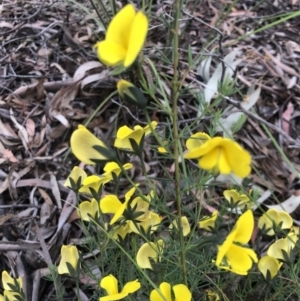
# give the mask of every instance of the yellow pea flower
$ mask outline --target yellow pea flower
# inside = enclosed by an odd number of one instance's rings
[[[68,268],[67,263],[70,263],[71,265],[74,269],[76,271],[79,258],[79,255],[78,250],[76,246],[64,245],[63,245],[61,249],[61,259],[58,268],[58,273],[61,274],[70,274],[70,272]]]
[[[275,258],[278,259],[285,261],[286,259],[283,252],[284,251],[288,257],[289,257],[292,250],[295,246],[298,240],[298,237],[294,234],[289,234],[286,238],[282,238],[277,240],[268,248],[267,255]]]
[[[102,175],[108,175],[112,173],[116,174],[116,176],[119,176],[122,171],[122,168],[115,162],[107,162],[103,169],[106,172]],[[130,163],[127,163],[123,165],[123,169],[126,170],[130,169],[134,166]]]
[[[116,136],[117,136],[115,142],[114,141],[114,146],[120,149],[131,150],[129,151],[134,151],[132,144],[130,140],[134,140],[137,145],[140,146],[141,141],[143,137],[148,135],[151,133],[151,129],[149,125],[145,126],[144,128],[138,125],[136,125],[133,130],[126,126],[123,126],[118,129]],[[157,125],[157,121],[153,121],[151,122],[151,126],[154,130],[155,129]]]
[[[190,232],[191,231],[189,222],[186,216],[182,216],[181,219],[181,223],[183,234],[183,236],[187,236]],[[174,226],[177,230],[178,228],[178,223],[176,219],[169,225],[169,229],[173,229]]]
[[[251,237],[254,227],[254,219],[253,214],[251,210],[248,210],[240,216],[235,225],[233,229],[228,235],[222,245],[218,246],[218,252],[216,262],[217,266],[222,269],[228,270],[240,275],[247,275],[249,269],[251,269],[253,262],[259,261],[255,252],[249,248],[239,246],[248,243]]]
[[[117,85],[117,89],[120,96],[123,100],[129,104],[138,106],[138,107],[144,109],[147,105],[147,100],[144,95],[139,88],[138,88],[131,83],[125,80],[122,79],[118,81]]]
[[[150,294],[150,301],[166,301],[164,300],[171,301],[190,301],[192,297],[191,293],[187,286],[183,284],[173,285],[172,289],[174,293],[174,300],[172,297],[171,290],[171,286],[170,284],[166,282],[162,282],[159,287],[160,291],[160,293],[158,290],[154,289]],[[163,294],[164,298],[161,296]]]
[[[77,158],[79,160],[87,164],[93,165],[100,161],[114,161],[116,155],[113,150],[108,147],[105,143],[90,132],[87,128],[82,125],[78,125],[78,129],[73,132],[71,136],[70,143],[71,149],[73,153]]]
[[[220,299],[219,295],[211,290],[206,290],[205,293],[206,291],[207,300],[210,301],[220,301]]]
[[[143,228],[146,234],[150,227],[151,229],[151,233],[157,230],[162,220],[162,218],[157,214],[151,211],[147,211],[149,212],[145,213],[143,218],[140,222],[140,217],[137,218],[138,221],[139,219],[138,226]],[[129,226],[132,232],[137,233],[135,234],[140,234],[140,233],[135,224],[131,221],[129,221]]]
[[[186,142],[187,151],[184,156],[187,159],[198,159],[198,163],[199,167],[205,170],[213,170],[214,172],[218,172],[222,174],[230,174],[231,172],[242,178],[247,177],[251,171],[251,155],[236,142],[227,138],[217,137],[212,138],[204,133],[196,133],[189,138]]]
[[[238,193],[235,189],[230,189],[232,190],[227,190],[223,191],[223,194],[225,198],[229,203],[233,202],[233,204],[239,204],[237,205],[239,208],[243,208],[245,207],[249,209],[251,206],[250,200],[248,196],[246,194],[242,194]]]
[[[161,259],[164,247],[164,241],[161,239],[154,243],[155,242],[144,243],[140,248],[137,253],[136,258],[137,263],[139,267],[144,269],[148,268],[149,269],[153,269],[150,261],[149,258],[153,259],[155,263],[156,262],[161,261]]]
[[[122,292],[119,292],[118,287],[118,280],[111,274],[101,279],[100,286],[100,287],[104,289],[107,293],[109,295],[102,297],[99,298],[99,301],[111,301],[118,300],[122,299],[126,297],[130,294],[135,292],[140,289],[141,285],[139,281],[137,279],[133,281],[127,282],[121,291]]]
[[[17,299],[20,295],[20,293],[18,292],[13,291],[10,285],[16,286],[15,285],[15,280],[17,285],[17,287],[18,285],[21,291],[22,289],[22,281],[21,277],[15,279],[9,275],[9,274],[5,269],[2,273],[2,282],[4,290],[4,292],[3,301],[5,298],[9,301],[15,301],[19,300]]]
[[[66,180],[64,184],[65,187],[73,188],[72,187],[71,181],[70,178],[76,185],[80,178],[80,180],[81,186],[84,180],[87,176],[86,172],[82,169],[76,166],[72,169],[72,170],[70,174]]]
[[[218,211],[214,211],[211,217],[205,216],[203,218],[198,224],[198,225],[200,229],[204,229],[208,231],[211,231],[211,228],[215,228],[215,222],[217,218],[218,214]]]
[[[277,259],[271,256],[266,255],[259,260],[258,264],[258,268],[266,280],[267,280],[268,270],[270,274],[270,280],[274,278],[277,274],[283,263],[278,261]]]
[[[116,240],[119,240],[119,236],[123,239],[129,234],[132,232],[132,231],[129,225],[129,221],[127,221],[124,225],[116,226],[116,228],[112,229],[111,232],[112,236],[111,237]]]
[[[91,201],[84,201],[79,204],[79,206],[78,213],[82,220],[86,221],[90,221],[91,217],[94,219],[99,211],[99,205],[96,199],[92,199]]]
[[[279,228],[279,225],[281,229],[289,229],[291,228],[293,224],[293,220],[292,218],[287,212],[283,211],[278,211],[275,209],[270,209],[260,217],[258,221],[258,227],[261,229],[265,228],[263,229],[268,230],[266,234],[271,236],[276,234],[275,233],[273,227],[274,229],[274,222]]]
[[[105,214],[109,213],[114,214],[114,215],[111,221],[110,220],[110,225],[113,225],[118,219],[122,217],[125,210],[131,197],[134,193],[136,189],[136,187],[132,187],[125,195],[125,202],[123,203],[120,201],[116,195],[107,195],[103,198],[100,201],[100,207],[101,211]]]
[[[128,4],[117,13],[113,18],[108,27],[105,40],[97,43],[95,47],[97,51],[98,58],[107,66],[115,66],[122,65],[126,68],[130,66],[135,60],[144,45],[148,29],[148,21],[146,16],[140,11],[136,12],[132,4]]]

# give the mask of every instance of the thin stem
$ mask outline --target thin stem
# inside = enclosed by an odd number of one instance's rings
[[[174,71],[172,86],[172,103],[173,107],[172,118],[173,129],[174,145],[174,152],[175,174],[175,195],[177,207],[178,228],[179,232],[180,251],[181,265],[183,280],[184,284],[187,285],[187,274],[185,252],[185,247],[183,234],[181,221],[182,215],[181,205],[180,182],[179,155],[179,148],[180,140],[178,130],[178,110],[177,103],[179,95],[179,76],[178,72],[179,56],[179,29],[180,7],[180,0],[175,0],[175,13],[173,33],[173,73]]]

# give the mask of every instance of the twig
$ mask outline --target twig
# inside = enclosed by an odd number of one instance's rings
[[[39,14],[43,7],[46,1],[47,0],[42,0],[42,2],[38,10],[34,13],[28,17],[24,18],[0,18],[0,21],[27,21],[33,18]]]

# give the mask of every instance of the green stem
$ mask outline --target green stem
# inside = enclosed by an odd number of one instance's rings
[[[183,279],[184,284],[187,285],[187,271],[186,266],[185,247],[183,234],[181,221],[182,213],[181,205],[180,180],[179,158],[179,148],[180,140],[178,130],[178,110],[177,103],[179,95],[179,76],[178,72],[179,58],[179,29],[180,7],[180,0],[175,0],[175,13],[173,39],[173,73],[174,71],[172,86],[172,105],[173,109],[172,118],[173,127],[174,147],[175,178],[175,195],[177,207],[177,213],[179,234],[181,266]]]

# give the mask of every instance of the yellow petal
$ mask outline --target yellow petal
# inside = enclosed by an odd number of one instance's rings
[[[208,153],[203,156],[202,157],[199,161],[199,167],[205,170],[209,170],[213,168],[217,165],[219,158],[221,152],[219,148],[215,148]]]
[[[223,244],[218,246],[218,251],[216,261],[216,265],[219,266],[220,266],[230,247],[232,246],[237,230],[235,227],[228,235],[223,243]]]
[[[240,275],[246,275],[251,268],[253,264],[253,261],[256,262],[258,261],[257,256],[254,251],[248,248],[238,246],[234,244],[232,244],[228,250],[226,254],[226,257],[230,266],[230,271]]]
[[[200,146],[204,144],[207,140],[211,139],[211,137],[207,134],[202,132],[198,132],[198,133],[192,135],[186,142],[186,146],[188,150],[191,150]]]
[[[187,236],[190,232],[190,225],[186,216],[182,216],[181,219],[181,223],[183,234],[183,236]],[[170,224],[169,228],[172,229],[173,227],[174,226],[177,230],[178,228],[178,224],[177,220],[175,220]]]
[[[251,171],[251,156],[249,152],[244,149],[237,143],[236,142],[229,139],[224,138],[223,143],[222,141],[222,146],[226,155],[226,157],[231,168],[233,173],[235,173],[238,177],[243,178],[249,175]]]
[[[211,217],[205,216],[204,216],[202,221],[199,222],[199,228],[206,229],[204,230],[210,231],[212,230],[210,229],[215,227],[215,222],[217,218],[218,212],[219,211],[214,211]]]
[[[106,175],[96,176],[98,175],[93,175],[86,177],[87,178],[83,181],[83,185],[79,190],[79,192],[83,193],[87,193],[91,194],[91,192],[90,188],[91,188],[97,192],[98,192],[101,186],[111,181],[112,179],[112,178],[111,174],[104,174]]]
[[[139,227],[142,227],[146,233],[148,231],[151,226],[151,233],[157,230],[162,220],[162,219],[158,214],[149,211],[149,214],[147,214],[147,218],[142,221],[138,223]],[[139,230],[138,230],[135,225],[131,220],[130,223],[130,229],[134,232],[138,234],[140,234]]]
[[[222,149],[220,152],[219,158],[217,166],[218,166],[218,171],[222,174],[228,174],[230,173],[232,169],[229,162],[225,151]]]
[[[136,280],[128,282],[129,283],[126,283],[122,291],[120,292],[123,293],[127,293],[127,294],[136,292],[141,286],[140,282],[136,279]]]
[[[235,189],[230,189],[232,190],[225,190],[223,193],[223,194],[225,198],[229,203],[232,202],[235,204],[238,203],[239,205],[239,206],[243,207],[246,202],[247,204],[250,200],[248,196],[247,195],[238,193]]]
[[[65,187],[70,187],[71,189],[71,185],[70,178],[76,183],[77,183],[80,177],[81,180],[81,184],[82,184],[84,180],[87,176],[87,175],[84,170],[76,166],[72,169],[72,170],[70,174],[64,184]]]
[[[140,268],[144,268],[152,269],[152,266],[150,262],[149,258],[151,258],[156,262],[158,261],[163,251],[164,244],[163,240],[158,240],[157,243],[152,242],[146,243],[143,244],[140,248],[137,253],[136,260]]]
[[[184,157],[188,159],[193,159],[198,158],[210,153],[212,151],[216,148],[218,148],[222,143],[224,138],[220,137],[215,137],[206,141],[200,146],[192,149],[185,154]]]
[[[100,207],[101,211],[105,214],[110,213],[114,214],[119,210],[122,205],[121,201],[119,200],[117,196],[113,195],[106,195],[105,197],[100,200]]]
[[[131,233],[132,231],[130,227],[130,222],[132,221],[128,221],[123,225],[118,226],[110,232],[112,232],[112,238],[116,240],[120,239],[119,238],[119,235],[123,239],[125,238],[127,234]]]
[[[101,288],[105,289],[108,295],[113,295],[118,294],[118,280],[111,274],[101,279],[100,286]]]
[[[61,274],[65,274],[65,273],[69,274],[69,271],[66,263],[69,262],[76,271],[77,264],[79,259],[79,254],[76,246],[63,245],[61,249],[61,259],[60,263],[58,267],[58,273]]]
[[[124,67],[127,67],[131,65],[135,60],[144,45],[148,29],[148,21],[146,16],[140,11],[139,10],[134,18],[130,33],[129,41],[126,58],[124,63]]]
[[[127,4],[129,5],[124,6],[113,18],[108,27],[106,35],[106,40],[112,42],[113,42],[121,46],[125,49],[127,50],[129,46],[130,37],[133,24],[136,16],[136,12],[133,5],[131,4]]]
[[[248,243],[251,238],[252,232],[253,234],[254,224],[254,218],[253,213],[250,209],[241,215],[237,221],[235,226],[237,231],[235,236],[234,241],[240,243],[240,244],[244,244]]]
[[[162,282],[159,287],[161,294],[155,289],[150,293],[150,301],[163,301],[167,300],[168,301],[172,301],[171,292],[171,286],[169,283],[165,282]],[[160,295],[162,294],[164,297],[164,298]]]
[[[173,289],[175,297],[175,301],[190,301],[192,296],[190,290],[186,287],[187,286],[183,284],[179,284],[174,286],[173,285]]]
[[[79,204],[79,208],[78,212],[82,220],[86,221],[90,221],[90,215],[94,220],[96,216],[96,215],[99,211],[99,205],[97,201],[98,200],[92,199],[92,201],[83,201],[83,202]]]
[[[83,126],[79,125],[77,130],[74,131],[72,135],[70,140],[71,148],[73,153],[77,158],[79,160],[87,164],[95,165],[92,159],[101,160],[108,160],[109,158],[100,153],[93,148],[93,146],[99,146],[107,149],[107,147],[103,141],[99,139],[95,136]]]
[[[273,257],[277,259],[285,260],[285,259],[282,252],[283,249],[289,256],[291,249],[288,240],[285,238],[281,238],[283,239],[279,239],[272,244],[269,248],[267,252],[267,255]]]
[[[122,99],[123,97],[124,99],[124,91],[131,87],[134,87],[134,85],[128,81],[122,79],[120,80],[119,80],[117,84],[117,88],[118,92]]]
[[[11,289],[9,285],[9,284],[14,285],[15,281],[15,279],[9,275],[9,274],[5,269],[2,273],[2,280],[3,288],[8,291],[11,291]],[[22,280],[20,277],[16,279],[20,287],[22,288]]]
[[[94,46],[97,50],[97,54],[98,58],[101,62],[107,66],[114,66],[121,65],[125,59],[126,57],[126,49],[121,46],[121,45],[108,41],[103,41],[99,42]]]
[[[269,270],[271,278],[272,279],[276,276],[279,270],[282,265],[276,258],[269,256],[265,256],[261,258],[258,263],[258,268],[263,275],[266,280],[267,278],[267,271]]]
[[[151,127],[150,126],[148,125],[143,128],[143,132],[145,135],[146,136],[150,134],[151,134],[151,128],[153,129],[154,131],[156,128],[158,123],[156,121],[152,121],[151,123]]]

